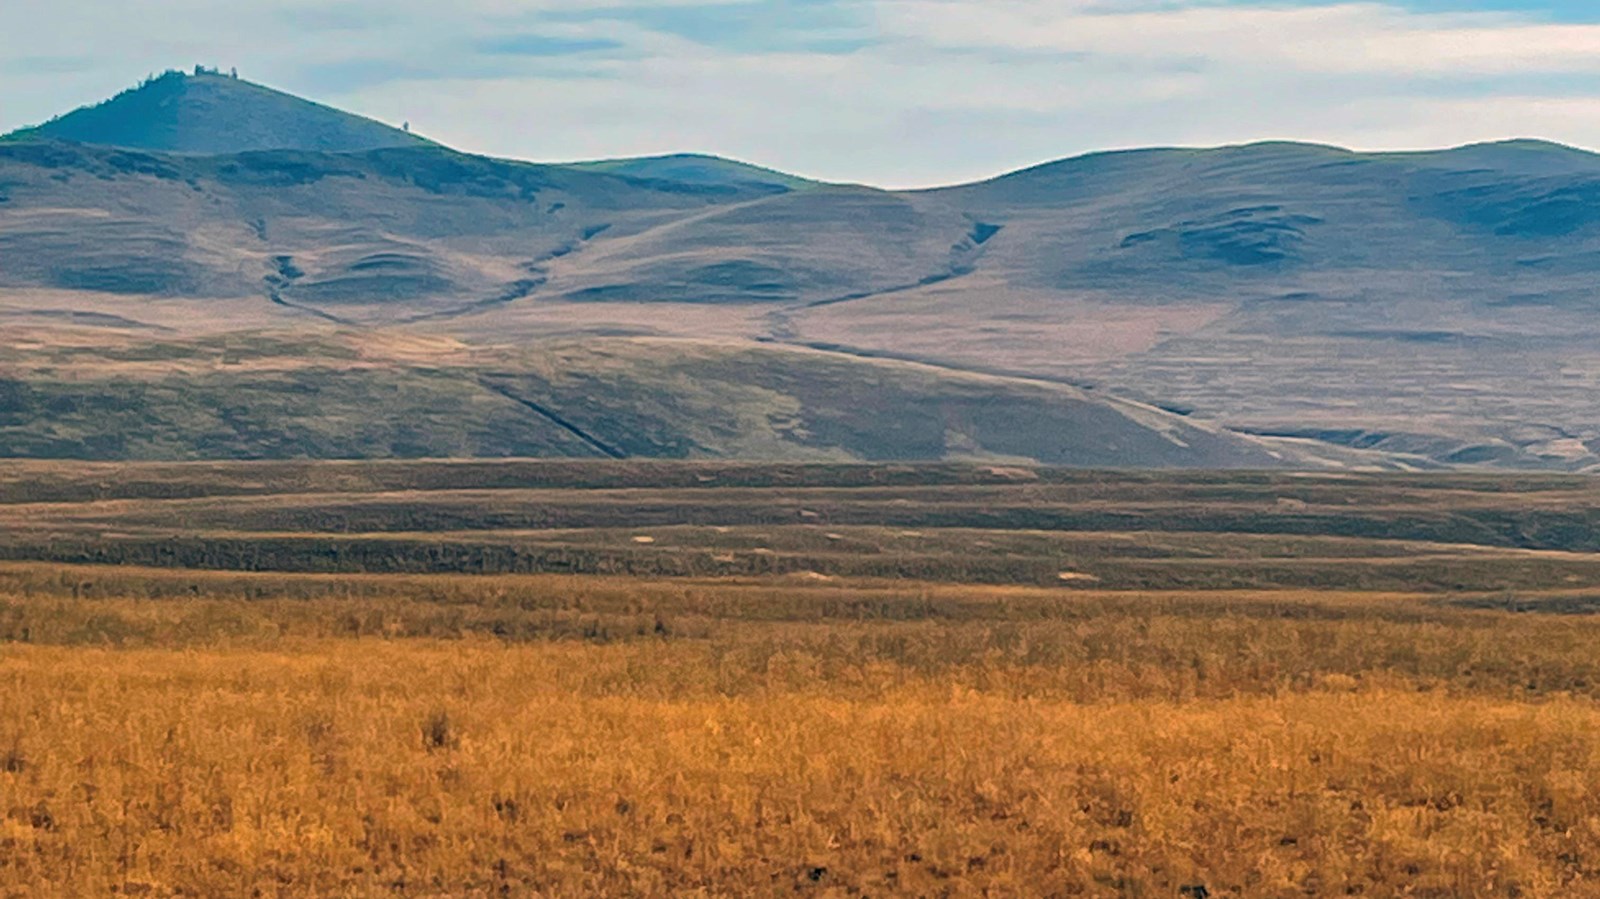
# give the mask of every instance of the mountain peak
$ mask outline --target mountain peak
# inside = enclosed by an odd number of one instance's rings
[[[348,152],[421,144],[427,141],[400,129],[328,107],[214,70],[197,66],[193,73],[168,71],[97,105],[86,106],[41,125],[8,135],[9,139],[44,139],[154,151],[200,154],[218,154],[281,149]]]

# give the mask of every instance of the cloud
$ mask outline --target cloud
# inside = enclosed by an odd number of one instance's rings
[[[618,49],[623,46],[619,41],[606,38],[567,38],[535,33],[523,33],[490,38],[478,41],[475,46],[481,52],[494,55],[533,56],[560,56]]]
[[[1211,0],[592,0],[577,8],[568,0],[372,0],[244,2],[153,0],[130,17],[122,0],[77,0],[72,4],[7,4],[0,14],[0,105],[0,131],[109,94],[153,70],[198,62],[241,68],[243,75],[391,121],[410,120],[424,133],[470,150],[530,158],[560,159],[691,150],[717,152],[822,177],[897,185],[947,183],[1090,149],[1294,138],[1371,148],[1436,145],[1499,137],[1540,136],[1600,147],[1600,25],[1488,10],[1429,13],[1382,2],[1226,2]]]
[[[547,14],[549,21],[625,23],[663,35],[680,38],[696,45],[742,53],[800,51],[822,53],[852,52],[871,45],[877,41],[870,3],[839,0],[763,0],[759,2],[726,2],[719,4],[658,5],[649,7],[592,7]]]
[[[1093,54],[1105,57],[1156,61],[1178,58],[1204,59],[1217,64],[1336,74],[1440,74],[1457,75],[1600,70],[1600,24],[1546,24],[1501,13],[1418,13],[1377,3],[1338,3],[1297,7],[1217,5],[1121,10],[1104,4],[1061,0],[989,0],[981,4],[960,0],[881,0],[879,20],[888,32],[937,46]]]

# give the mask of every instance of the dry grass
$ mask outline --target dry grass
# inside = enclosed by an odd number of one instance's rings
[[[1082,595],[993,588],[682,584],[547,578],[386,578],[342,579],[121,572],[87,600],[66,592],[87,570],[10,569],[5,607],[31,630],[0,643],[0,895],[853,895],[1237,895],[1600,896],[1600,637],[1587,618],[1463,610],[1418,597],[1298,594]],[[640,625],[501,633],[460,623],[514,612],[556,621],[637,621]]]

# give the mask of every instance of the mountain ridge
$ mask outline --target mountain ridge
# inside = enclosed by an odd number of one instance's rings
[[[1600,466],[1600,407],[1588,375],[1600,382],[1600,337],[1592,336],[1600,258],[1600,155],[1529,139],[1422,152],[1367,153],[1281,140],[1216,148],[1161,148],[1084,154],[969,184],[914,191],[820,183],[700,153],[551,165],[475,156],[423,141],[355,150],[283,148],[204,154],[61,142],[32,132],[0,144],[0,325],[58,331],[46,342],[137,331],[201,340],[245,329],[359,328],[380,344],[401,333],[494,348],[575,339],[739,342],[826,350],[841,359],[917,361],[955,372],[996,372],[1053,383],[1087,385],[1236,432],[1305,436],[1402,461],[1579,470]],[[818,356],[770,356],[787,396]],[[960,395],[949,379],[927,395]]]

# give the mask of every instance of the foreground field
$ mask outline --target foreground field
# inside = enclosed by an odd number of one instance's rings
[[[0,578],[0,893],[7,895],[790,895],[1600,895],[1600,634],[1581,616],[1474,610],[1420,595],[1279,592],[1130,594],[904,584],[668,582],[560,577],[383,577],[242,575],[9,565]]]
[[[0,896],[890,896],[1600,896],[1600,559],[1593,554],[1600,495],[1585,479],[1096,474],[997,467],[502,465],[1,466],[0,587]]]

